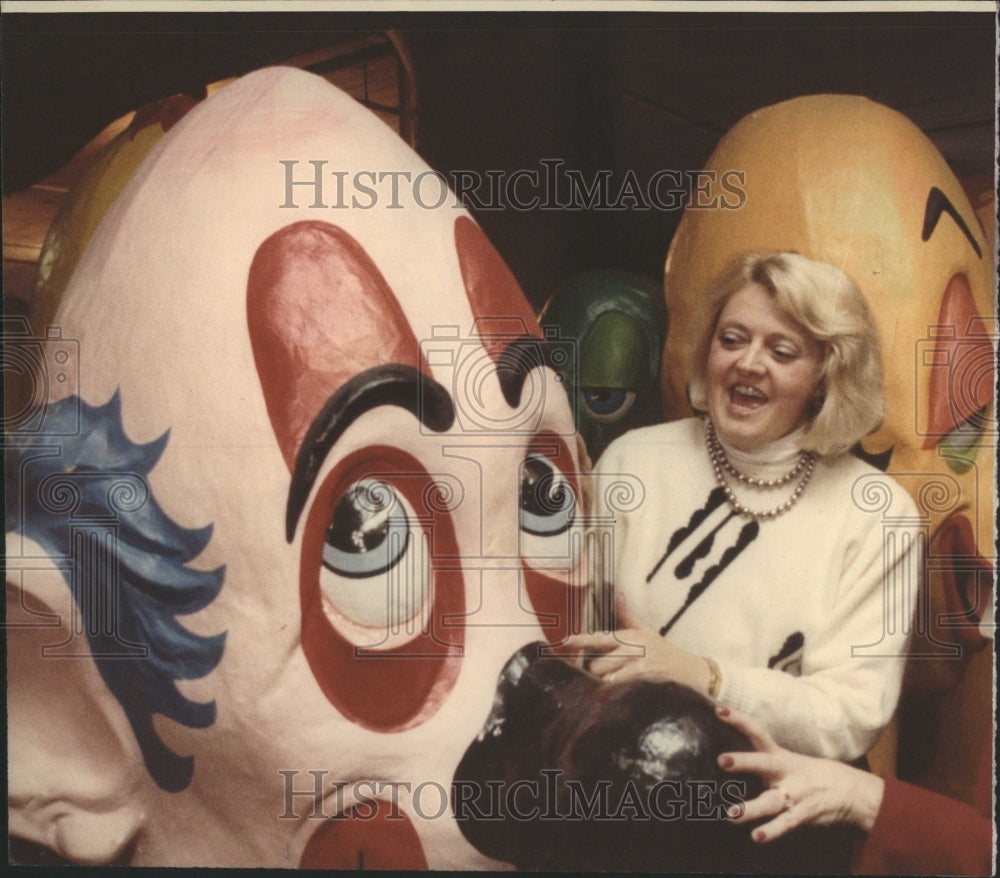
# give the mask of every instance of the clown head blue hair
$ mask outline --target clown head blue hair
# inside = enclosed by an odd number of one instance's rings
[[[220,662],[226,635],[201,636],[185,628],[176,617],[200,611],[216,597],[224,581],[224,567],[204,572],[186,565],[203,551],[211,538],[212,526],[188,530],[170,519],[159,506],[146,479],[167,446],[168,433],[145,445],[135,444],[124,434],[120,395],[117,391],[103,406],[93,407],[74,396],[49,405],[43,433],[10,432],[6,438],[5,531],[18,532],[42,546],[62,571],[79,612],[92,655],[103,680],[123,708],[140,747],[148,771],[159,787],[172,793],[187,788],[193,773],[193,758],[178,756],[163,743],[153,725],[155,713],[191,728],[204,728],[215,722],[215,702],[193,702],[179,692],[175,681],[205,676]]]

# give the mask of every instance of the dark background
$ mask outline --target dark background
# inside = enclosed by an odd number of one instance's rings
[[[602,168],[619,178],[630,168],[642,182],[659,169],[691,170],[702,167],[720,137],[749,111],[801,94],[832,92],[862,94],[907,114],[932,138],[960,178],[994,171],[995,17],[990,13],[824,14],[518,14],[347,14],[330,12],[301,14],[5,14],[2,19],[2,146],[4,194],[15,192],[54,171],[113,119],[154,99],[181,92],[201,97],[206,83],[371,33],[395,29],[411,60],[416,98],[415,143],[425,160],[440,171],[540,169],[541,159],[559,159],[589,179]],[[568,275],[592,267],[624,268],[658,277],[681,210],[513,210],[477,211],[480,221],[537,306]]]

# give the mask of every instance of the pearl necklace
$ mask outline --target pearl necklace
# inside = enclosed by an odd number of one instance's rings
[[[811,478],[814,470],[816,458],[811,452],[800,452],[795,466],[788,472],[776,479],[767,480],[750,477],[738,470],[729,459],[718,438],[711,420],[706,419],[706,439],[708,452],[716,480],[724,492],[730,506],[738,514],[746,514],[756,521],[777,517],[790,509],[797,503]],[[726,472],[734,477],[736,481],[757,490],[773,490],[789,483],[801,473],[801,477],[788,499],[783,503],[767,511],[760,511],[749,509],[740,502],[726,479]]]

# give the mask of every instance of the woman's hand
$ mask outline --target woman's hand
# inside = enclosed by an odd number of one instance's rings
[[[706,693],[712,673],[703,658],[680,648],[666,640],[655,631],[638,623],[619,602],[616,612],[620,628],[612,633],[579,634],[570,638],[560,650],[576,665],[609,682],[619,682],[639,678],[659,680],[674,680]]]
[[[576,635],[570,638],[565,647],[577,665],[582,667],[594,675],[609,681],[621,681],[641,677],[660,679],[674,679],[675,653],[682,652],[664,640],[657,633],[645,628],[628,628],[605,634],[600,633]]]
[[[871,829],[882,800],[885,782],[878,776],[835,761],[798,754],[777,745],[763,726],[742,712],[720,706],[715,709],[718,716],[745,734],[757,751],[720,754],[719,764],[725,771],[758,774],[769,786],[759,797],[730,808],[729,817],[735,823],[741,824],[771,817],[775,818],[752,830],[752,838],[758,842],[772,841],[801,825],[852,824],[867,832]]]

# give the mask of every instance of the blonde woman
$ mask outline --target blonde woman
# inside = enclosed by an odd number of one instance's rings
[[[897,703],[919,570],[919,522],[913,501],[892,479],[847,452],[878,426],[883,414],[882,370],[876,332],[861,292],[839,269],[790,252],[745,255],[731,266],[702,298],[704,335],[695,346],[688,391],[698,417],[636,430],[618,439],[604,453],[595,472],[596,521],[605,534],[603,560],[595,585],[602,593],[612,590],[620,612],[615,633],[580,635],[570,643],[592,673],[612,680],[640,676],[676,680],[755,717],[780,744],[798,752],[848,761],[864,755],[891,717]],[[618,489],[630,485],[634,502],[626,509],[616,508]]]

